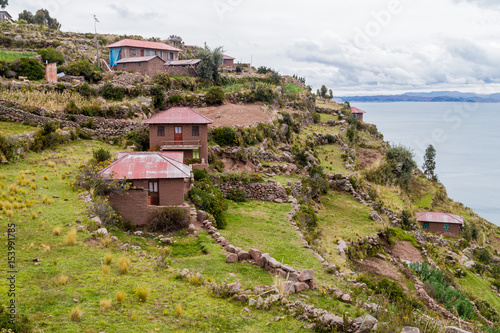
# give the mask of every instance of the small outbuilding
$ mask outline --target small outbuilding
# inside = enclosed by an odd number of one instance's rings
[[[357,120],[362,121],[363,121],[363,114],[367,113],[366,112],[360,109],[355,107],[351,107],[351,111],[353,115]]]
[[[222,64],[225,67],[234,67],[234,61],[236,59],[232,57],[227,55],[223,55]]]
[[[183,201],[192,183],[192,167],[183,163],[183,152],[127,152],[118,154],[118,159],[101,172],[102,178],[127,179],[132,187],[126,193],[110,195],[109,200],[111,206],[121,214],[124,220],[128,220],[133,224],[139,226],[147,225],[153,213],[158,209],[164,207],[179,207],[185,209],[189,212],[189,206]]]
[[[416,214],[418,222],[424,231],[429,231],[441,235],[448,237],[458,238],[460,232],[464,225],[463,217],[453,214],[449,213],[437,212],[421,212]]]
[[[136,57],[125,58],[121,59],[116,62],[116,69],[124,71],[131,71],[139,73],[144,75],[146,74],[152,76],[164,72],[164,65],[165,61],[156,55],[152,56]]]
[[[198,76],[197,71],[197,67],[201,61],[201,59],[188,59],[184,60],[168,61],[164,63],[165,72],[172,76],[187,76],[196,77]]]
[[[0,22],[13,22],[13,19],[11,15],[6,11],[0,11]]]

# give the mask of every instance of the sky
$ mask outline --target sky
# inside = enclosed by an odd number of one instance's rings
[[[344,1],[248,0],[195,0],[173,1],[163,0],[123,1],[93,0],[36,0],[12,1],[7,9],[14,18],[24,9],[32,11],[45,7],[61,23],[63,31],[94,32],[93,14],[100,20],[97,27],[99,33],[136,35],[166,39],[173,34],[181,36],[186,44],[202,46],[206,43],[211,47],[224,46],[225,53],[243,62],[258,66],[272,67],[282,74],[296,74],[306,78],[306,83],[316,89],[323,84],[332,89],[335,96],[399,93],[409,91],[453,90],[485,94],[500,92],[500,2],[492,0],[359,0]]]

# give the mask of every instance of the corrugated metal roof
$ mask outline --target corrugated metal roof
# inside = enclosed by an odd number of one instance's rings
[[[155,58],[159,58],[160,60],[165,61],[156,55],[154,55],[152,56],[135,57],[123,58],[121,59],[116,62],[117,64],[124,63],[130,63],[143,62],[147,62]]]
[[[223,55],[223,59],[229,60],[233,60],[236,59],[232,57],[227,55]]]
[[[366,113],[366,112],[355,107],[351,107],[351,111],[353,114],[357,114]]]
[[[194,65],[199,63],[200,61],[201,63],[201,59],[189,59],[187,60],[168,61],[165,64],[165,66],[173,66],[190,65]]]
[[[192,167],[184,164],[178,160],[178,155],[183,153],[181,152],[130,152],[128,153],[120,153],[118,159],[105,169],[101,171],[102,176],[106,178],[125,179],[167,179],[190,178]]]
[[[434,222],[454,224],[458,224],[463,225],[463,219],[461,216],[449,213],[437,212],[420,212],[416,214],[417,216],[417,221],[422,222]]]
[[[139,40],[131,39],[122,39],[122,40],[115,42],[104,47],[108,48],[131,47],[160,50],[173,51],[181,52],[182,50],[179,49],[164,43],[148,41]]]
[[[187,107],[174,107],[155,115],[151,118],[144,122],[144,124],[211,124],[212,120],[205,116]]]

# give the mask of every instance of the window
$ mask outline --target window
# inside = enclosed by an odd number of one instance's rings
[[[156,51],[154,50],[145,50],[145,55],[147,56],[151,56],[156,55]]]
[[[444,229],[445,230],[449,230],[449,224],[444,224],[443,230]]]
[[[125,62],[123,65],[123,68],[127,67],[126,66]]]
[[[162,55],[162,51],[158,51],[158,56],[163,59]]]
[[[131,50],[131,54],[132,56],[136,56],[136,49],[132,48]]]
[[[192,136],[199,136],[199,126],[192,126]]]
[[[139,68],[141,65],[141,63],[139,62],[137,64]]]
[[[423,229],[429,229],[429,223],[428,222],[424,222],[423,225]]]
[[[175,126],[175,134],[182,134],[182,127],[180,126]]]
[[[158,192],[158,182],[156,181],[150,181],[149,184],[149,192],[156,193]]]
[[[165,127],[163,126],[158,126],[157,131],[157,136],[165,136]]]
[[[193,159],[197,159],[200,158],[199,151],[200,150],[193,150]]]
[[[168,55],[168,60],[173,60],[174,58],[174,53],[173,52],[169,52]]]

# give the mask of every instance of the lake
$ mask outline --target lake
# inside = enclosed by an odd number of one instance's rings
[[[439,179],[446,187],[448,195],[453,199],[471,208],[478,214],[496,225],[500,225],[500,103],[435,103],[413,102],[373,103],[354,103],[350,104],[367,112],[364,116],[365,122],[375,124],[384,136],[384,140],[392,143],[401,144],[412,149],[418,166],[422,169],[424,152],[428,145],[432,144],[436,149],[436,173]]]

